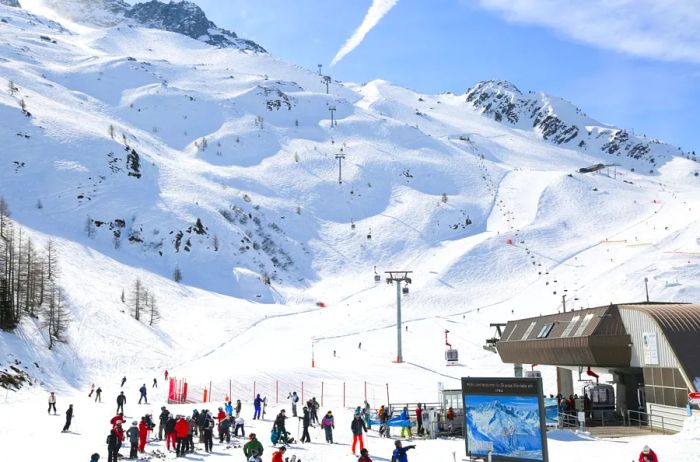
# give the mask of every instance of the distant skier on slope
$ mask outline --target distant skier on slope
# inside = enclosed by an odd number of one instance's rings
[[[254,413],[253,420],[259,420],[261,415],[262,405],[262,400],[259,393],[254,400]]]
[[[50,392],[50,395],[48,399],[48,411],[47,411],[50,415],[50,413],[53,408],[54,414],[55,416],[57,412],[56,409],[56,397],[54,393],[55,392]]]
[[[140,394],[140,398],[139,399],[138,404],[142,404],[141,403],[143,399],[147,405],[148,404],[147,395],[147,388],[145,384],[143,384],[141,388],[139,390]]]
[[[68,408],[65,415],[66,417],[65,425],[64,426],[62,432],[66,432],[69,431],[73,416],[73,406],[71,403]]]
[[[118,395],[116,402],[117,400],[117,413],[123,413],[124,411],[124,405],[126,402],[126,398],[123,391]]]
[[[121,384],[120,386],[122,389],[127,379],[125,375],[121,380]]]
[[[101,387],[98,386],[97,390],[96,388],[95,401],[96,402],[102,402],[101,399],[102,390]]]

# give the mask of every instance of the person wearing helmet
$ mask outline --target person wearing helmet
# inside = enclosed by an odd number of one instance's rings
[[[639,456],[639,462],[659,462],[657,456],[653,450],[647,445],[645,445],[642,451]]]
[[[253,456],[253,453],[255,453],[257,457],[261,458],[264,450],[262,444],[257,440],[255,432],[249,435],[249,440],[243,447],[243,452],[247,459]]]

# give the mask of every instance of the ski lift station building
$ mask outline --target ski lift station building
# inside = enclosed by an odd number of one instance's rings
[[[611,374],[616,397],[615,408],[621,416],[630,416],[628,411],[646,413],[645,419],[652,415],[665,423],[666,429],[680,430],[684,418],[691,413],[700,414],[698,405],[689,406],[689,393],[700,391],[700,305],[690,304],[646,302],[647,303],[619,304],[564,312],[545,316],[509,321],[495,347],[503,363],[532,364],[557,366],[557,379],[559,392],[566,396],[581,392],[573,387],[573,374],[578,373],[578,380],[590,379],[602,374]],[[650,418],[650,425],[657,425],[656,419]]]

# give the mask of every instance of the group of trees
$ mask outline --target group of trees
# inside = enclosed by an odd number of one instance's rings
[[[151,291],[145,287],[140,279],[136,279],[131,289],[128,301],[131,315],[135,320],[142,322],[146,322],[149,326],[153,326],[161,319],[159,309],[155,297]],[[123,293],[122,291],[122,303],[128,303]]]
[[[63,342],[69,321],[63,293],[58,283],[58,269],[56,252],[53,242],[49,241],[44,249],[37,248],[31,238],[24,235],[22,229],[14,225],[10,218],[10,209],[4,199],[0,196],[0,329],[10,331],[16,328],[25,315],[38,320],[48,339],[48,347],[52,349],[56,342]]]

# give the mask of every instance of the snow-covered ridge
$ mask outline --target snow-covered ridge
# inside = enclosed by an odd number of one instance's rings
[[[130,5],[123,0],[37,0],[40,4],[53,10],[59,15],[79,24],[101,27],[112,27],[122,24],[133,25],[163,30],[182,34],[216,47],[233,48],[265,53],[264,48],[250,40],[239,38],[234,32],[220,28],[210,20],[199,6],[191,2],[182,0],[166,3],[155,0]],[[5,0],[11,3],[16,0]]]
[[[698,160],[694,152],[685,152],[676,147],[643,135],[637,135],[626,130],[606,125],[592,119],[568,101],[542,93],[529,92],[525,94],[510,82],[489,80],[481,82],[466,92],[466,101],[482,113],[501,123],[520,128],[534,130],[545,140],[551,143],[594,153],[600,152],[608,155],[611,161],[616,158],[625,157],[647,161],[651,170],[676,156],[680,156],[693,160]]]

